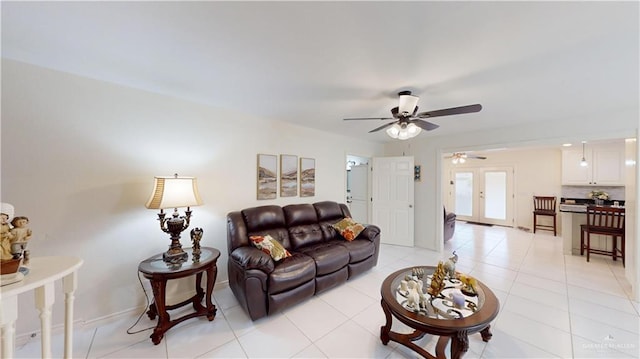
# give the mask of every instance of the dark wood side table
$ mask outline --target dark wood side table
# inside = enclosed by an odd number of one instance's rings
[[[401,282],[406,276],[412,274],[412,267],[394,272],[385,279],[381,288],[381,305],[386,317],[386,324],[381,327],[380,338],[383,344],[387,345],[390,340],[397,342],[413,350],[425,358],[435,358],[442,359],[446,358],[445,349],[449,341],[451,341],[451,359],[460,359],[468,349],[468,335],[480,331],[483,341],[487,342],[491,339],[490,324],[497,316],[499,309],[499,302],[491,290],[482,283],[477,281],[479,294],[472,300],[465,296],[465,303],[473,302],[476,309],[470,314],[468,309],[462,310],[446,305],[450,303],[446,296],[437,297],[440,308],[438,314],[430,314],[420,310],[411,310],[406,307],[406,299],[401,293],[399,289]],[[425,333],[440,336],[436,346],[436,352],[435,356],[413,342],[424,337]],[[406,334],[398,333],[391,331],[393,317],[413,329],[414,333]],[[422,265],[422,269],[426,275],[431,275],[436,267]],[[424,288],[428,288],[428,281],[424,279]],[[446,292],[452,291],[453,287],[445,287]],[[456,313],[468,312],[465,314],[456,315]]]
[[[158,315],[158,323],[150,337],[155,345],[160,343],[166,331],[175,325],[187,319],[206,315],[208,320],[212,321],[216,314],[217,310],[211,299],[217,273],[217,263],[220,253],[217,249],[202,246],[199,260],[195,262],[191,248],[185,248],[189,258],[178,267],[173,267],[164,262],[160,253],[141,262],[138,268],[145,278],[150,280],[154,296],[154,301],[150,306],[147,314],[152,321]],[[165,305],[166,285],[168,280],[182,278],[196,274],[195,283],[196,295],[182,302],[172,305]],[[167,311],[179,308],[190,303],[194,306],[194,312],[172,320]],[[207,275],[206,292],[202,289],[201,282],[204,271]],[[204,297],[206,299],[205,306],[201,305]]]

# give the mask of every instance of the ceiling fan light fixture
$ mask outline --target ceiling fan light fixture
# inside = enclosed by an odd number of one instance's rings
[[[415,123],[410,123],[407,127],[406,129],[410,137],[414,137],[421,133],[422,129],[414,124]]]
[[[412,123],[406,124],[408,123],[397,123],[390,127],[386,130],[387,134],[392,138],[402,140],[406,140],[414,137],[421,133],[422,129],[414,124]]]
[[[454,152],[451,158],[452,158],[452,163],[454,164],[458,164],[458,163],[462,164],[466,162],[466,157],[467,157],[465,153],[456,152],[455,154]]]
[[[408,94],[403,94],[398,97],[400,97],[399,102],[399,113],[408,116],[414,113],[419,97]]]
[[[392,138],[397,139],[402,129],[398,123],[395,124],[387,129],[386,131],[388,135]]]

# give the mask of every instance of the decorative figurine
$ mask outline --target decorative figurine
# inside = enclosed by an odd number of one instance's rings
[[[10,214],[4,213],[0,213],[1,220],[0,229],[0,259],[4,260],[8,260],[13,259],[13,255],[11,249],[11,245],[12,241],[15,236],[11,231],[9,223],[10,218]]]
[[[456,276],[455,271],[455,267],[458,260],[458,256],[455,251],[451,254],[453,254],[444,265],[444,268],[447,274],[449,279],[454,279]]]
[[[476,296],[477,294],[477,280],[471,276],[467,276],[463,274],[459,274],[459,278],[462,283],[463,283],[463,287],[461,288],[461,292],[466,295],[471,296]]]
[[[425,273],[424,268],[418,267],[416,267],[412,269],[412,275],[417,278],[420,279],[422,279],[423,278]]]
[[[439,261],[435,271],[432,276],[430,287],[427,292],[433,297],[438,296],[444,288],[445,284],[444,282],[446,274],[442,261]]]
[[[420,308],[420,291],[419,291],[417,282],[413,280],[412,280],[407,283],[408,288],[407,301],[407,306],[417,312]]]
[[[193,228],[190,233],[192,241],[193,247],[192,246],[193,254],[193,261],[197,263],[200,259],[201,252],[200,241],[202,237],[203,233],[203,232],[202,228]]]
[[[465,299],[462,293],[454,292],[450,294],[450,298],[455,308],[460,309],[464,308],[465,304]]]
[[[13,227],[10,231],[14,238],[11,241],[11,251],[14,258],[20,258],[23,252],[26,248],[27,242],[31,239],[32,235],[32,230],[27,227],[29,220],[26,216],[15,216],[11,222]]]

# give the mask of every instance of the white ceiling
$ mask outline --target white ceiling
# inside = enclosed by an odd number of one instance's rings
[[[538,121],[549,121],[638,107],[639,49],[639,2],[196,2],[2,2],[2,57],[200,102],[263,117],[379,141],[390,140],[383,132],[368,135],[367,131],[385,123],[380,121],[343,122],[345,117],[386,117],[397,102],[397,91],[408,89],[420,96],[420,112],[477,103],[484,107],[480,113],[434,118],[441,128],[419,136],[443,135]]]

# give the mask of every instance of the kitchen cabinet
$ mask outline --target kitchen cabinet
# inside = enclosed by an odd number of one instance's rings
[[[583,156],[582,149],[563,150],[562,160],[562,185],[624,186],[624,143],[603,145],[589,146],[585,148],[584,156],[589,165],[585,167],[580,166],[580,162]]]

